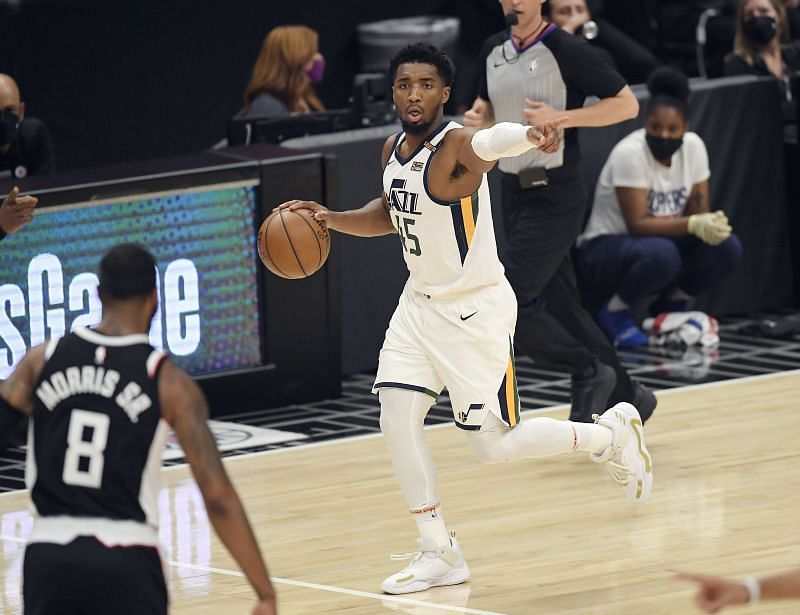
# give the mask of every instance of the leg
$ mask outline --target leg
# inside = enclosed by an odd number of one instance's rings
[[[381,406],[380,426],[388,447],[394,470],[412,515],[416,520],[421,536],[433,538],[439,546],[449,543],[449,535],[441,512],[437,489],[436,469],[424,436],[424,419],[434,402],[432,396],[419,392],[384,387],[379,394]]]
[[[495,414],[489,412],[480,430],[466,432],[468,441],[476,455],[482,462],[493,464],[532,458],[546,457],[583,450],[601,455],[612,443],[612,431],[600,425],[558,420],[547,417],[540,417],[524,420],[512,428],[501,421]]]
[[[683,257],[683,264],[678,281],[678,288],[691,296],[695,296],[699,293],[709,288],[727,275],[738,264],[742,256],[742,249],[741,242],[734,233],[718,246],[710,246],[692,237],[683,239],[677,243]]]
[[[598,280],[605,280],[605,285],[611,300],[597,312],[598,323],[617,347],[633,347],[647,344],[647,338],[635,322],[631,309],[645,298],[658,294],[673,283],[680,271],[681,257],[674,241],[661,237],[632,237],[625,235],[608,235],[592,240],[580,250],[581,266],[587,271],[586,275]]]
[[[601,415],[595,415],[595,424],[585,424],[540,417],[523,421],[513,427],[508,427],[493,414],[488,414],[480,431],[466,432],[469,442],[479,459],[486,463],[498,463],[523,459],[551,456],[581,450],[588,451],[592,460],[598,463],[606,463],[610,474],[620,484],[627,499],[636,504],[643,503],[649,496],[653,481],[652,461],[645,445],[641,419],[634,405],[622,402]]]
[[[508,240],[503,255],[506,275],[515,293],[519,306],[515,344],[518,349],[537,360],[557,365],[576,375],[589,376],[594,373],[595,357],[553,318],[544,312],[543,292],[565,258],[582,224],[585,210],[585,194],[578,179],[573,182],[560,181],[543,188],[521,191],[516,176],[504,174],[502,200]]]
[[[503,258],[507,276],[513,287],[519,304],[519,313],[514,341],[519,349],[538,361],[560,365],[573,376],[573,416],[581,420],[590,420],[591,413],[607,407],[609,389],[613,401],[623,400],[642,405],[642,416],[647,419],[655,407],[655,397],[639,385],[634,385],[620,363],[613,348],[594,322],[581,306],[572,264],[568,257],[570,249],[583,223],[586,204],[586,195],[579,177],[556,177],[547,188],[520,191],[515,176],[503,176],[503,212],[509,239]],[[614,376],[608,376],[608,370],[596,368],[598,360],[614,369]],[[555,304],[545,311],[545,303]],[[616,384],[608,384],[615,375]]]
[[[395,472],[412,514],[416,520],[420,534],[419,543],[420,551],[410,565],[384,580],[381,587],[384,592],[392,594],[402,594],[422,591],[436,586],[460,584],[469,579],[469,571],[458,543],[449,536],[440,508],[437,490],[435,466],[425,439],[423,426],[425,417],[434,400],[424,393],[399,389],[383,388],[380,392],[381,410],[380,425],[388,446]]]
[[[657,403],[652,393],[640,384],[634,383],[620,362],[615,349],[590,315],[582,308],[576,286],[574,272],[570,260],[566,259],[544,291],[546,309],[574,339],[579,341],[591,354],[599,359],[600,365],[597,375],[591,378],[582,378],[573,374],[571,391],[573,399],[571,420],[590,422],[592,414],[602,411],[610,405],[624,400],[635,405],[644,421],[650,417]],[[615,379],[616,384],[610,384],[610,391],[603,383]],[[611,372],[611,377],[604,376],[602,372]]]

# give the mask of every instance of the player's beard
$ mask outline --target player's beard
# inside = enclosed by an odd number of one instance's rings
[[[401,125],[405,133],[415,136],[425,135],[429,132],[433,123],[433,119],[429,121],[417,123],[410,123],[405,120],[401,120]]]

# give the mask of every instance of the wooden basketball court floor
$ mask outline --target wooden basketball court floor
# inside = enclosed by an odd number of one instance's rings
[[[474,459],[461,432],[451,425],[426,430],[438,466],[441,496],[448,525],[457,532],[473,575],[469,583],[395,598],[380,594],[379,582],[404,564],[389,559],[389,554],[413,551],[416,532],[394,479],[384,443],[379,435],[229,458],[225,462],[249,512],[279,594],[280,614],[442,614],[446,613],[561,614],[679,614],[696,612],[691,600],[693,588],[674,579],[675,571],[684,570],[739,576],[768,574],[800,564],[800,370],[659,392],[659,408],[645,431],[654,462],[655,480],[650,503],[632,508],[604,471],[581,454],[486,467]],[[246,614],[255,602],[248,584],[209,528],[200,498],[184,466],[164,471],[165,488],[161,495],[161,534],[170,568],[173,613]],[[0,496],[0,613],[19,614],[22,544],[31,526],[25,491]],[[747,608],[748,613],[800,613],[797,604],[773,603]],[[564,419],[566,406],[536,412]]]

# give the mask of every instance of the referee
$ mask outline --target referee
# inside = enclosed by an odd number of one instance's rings
[[[588,197],[580,175],[580,159],[576,127],[605,126],[636,117],[639,104],[624,80],[589,46],[545,20],[541,12],[545,0],[499,0],[511,28],[489,37],[482,48],[478,97],[463,118],[465,126],[486,127],[498,122],[536,123],[567,116],[563,138],[557,152],[547,155],[536,150],[500,161],[503,215],[508,242],[503,257],[507,277],[516,293],[519,306],[515,343],[518,349],[541,362],[559,365],[571,374],[572,421],[591,421],[592,412],[601,412],[618,401],[632,402],[646,421],[657,403],[651,391],[632,381],[617,358],[615,350],[588,313],[582,308],[570,255],[571,248],[585,221]],[[594,105],[582,107],[588,95],[601,99]]]

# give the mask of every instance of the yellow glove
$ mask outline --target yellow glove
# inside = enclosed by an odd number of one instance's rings
[[[723,211],[719,210],[714,212],[691,215],[688,219],[688,229],[689,233],[694,235],[704,242],[711,245],[718,245],[730,236],[732,228],[729,224],[727,217]]]

